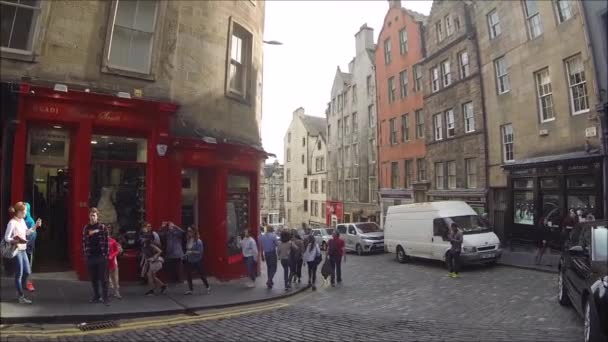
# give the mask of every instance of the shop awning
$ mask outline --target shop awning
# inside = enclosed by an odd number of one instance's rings
[[[503,165],[503,168],[508,170],[510,169],[525,168],[537,165],[555,164],[559,164],[568,161],[574,161],[588,159],[598,159],[602,157],[601,153],[597,152],[592,152],[578,151],[574,152],[529,158],[523,159],[508,163]]]

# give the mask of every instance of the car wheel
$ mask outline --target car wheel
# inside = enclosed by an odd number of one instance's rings
[[[600,341],[600,333],[598,324],[599,320],[597,316],[596,318],[591,310],[591,306],[589,302],[589,297],[587,297],[584,302],[584,341],[587,342],[596,341]]]
[[[324,252],[327,248],[327,245],[325,241],[324,241],[321,246],[321,248]]]
[[[562,270],[559,271],[558,280],[558,300],[561,306],[567,306],[570,304],[570,300],[568,296],[565,284],[564,274]]]
[[[363,251],[361,246],[362,245],[358,244],[356,246],[356,251],[357,255],[361,256],[363,255]]]
[[[402,263],[406,263],[408,260],[408,258],[404,250],[401,246],[398,246],[396,252],[396,257],[398,262]]]

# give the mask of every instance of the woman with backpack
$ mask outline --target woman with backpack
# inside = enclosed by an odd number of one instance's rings
[[[317,267],[321,260],[321,252],[319,247],[313,235],[309,235],[306,244],[306,248],[303,255],[303,259],[307,262],[309,279],[308,280],[308,285],[311,286],[313,291],[317,290],[316,289],[316,277]]]
[[[290,233],[287,231],[282,231],[280,238],[281,241],[278,247],[278,258],[279,258],[284,271],[284,275],[285,291],[291,290],[290,277],[290,257],[292,253],[292,249],[296,248],[292,245]]]

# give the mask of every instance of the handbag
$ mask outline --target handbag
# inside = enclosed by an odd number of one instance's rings
[[[3,258],[11,259],[15,257],[16,256],[18,252],[17,245],[6,242],[3,238],[0,244],[0,254],[1,254]]]
[[[332,269],[329,259],[329,257],[326,257],[323,265],[321,271],[322,276],[325,278],[329,277],[331,275]]]

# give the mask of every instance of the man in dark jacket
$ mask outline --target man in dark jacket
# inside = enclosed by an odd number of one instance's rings
[[[455,278],[459,277],[460,256],[462,247],[463,239],[463,233],[455,222],[451,222],[450,231],[448,235],[448,239],[451,243],[451,247],[446,256],[446,261],[448,265],[449,275],[450,277]]]
[[[109,252],[109,235],[104,225],[98,222],[98,214],[99,212],[97,208],[91,208],[89,212],[89,224],[85,225],[82,236],[83,248],[87,263],[89,274],[93,288],[94,295],[91,301],[93,303],[103,302],[107,307],[109,305],[108,290],[108,269],[107,265]],[[100,294],[99,287],[101,287],[101,296]]]

